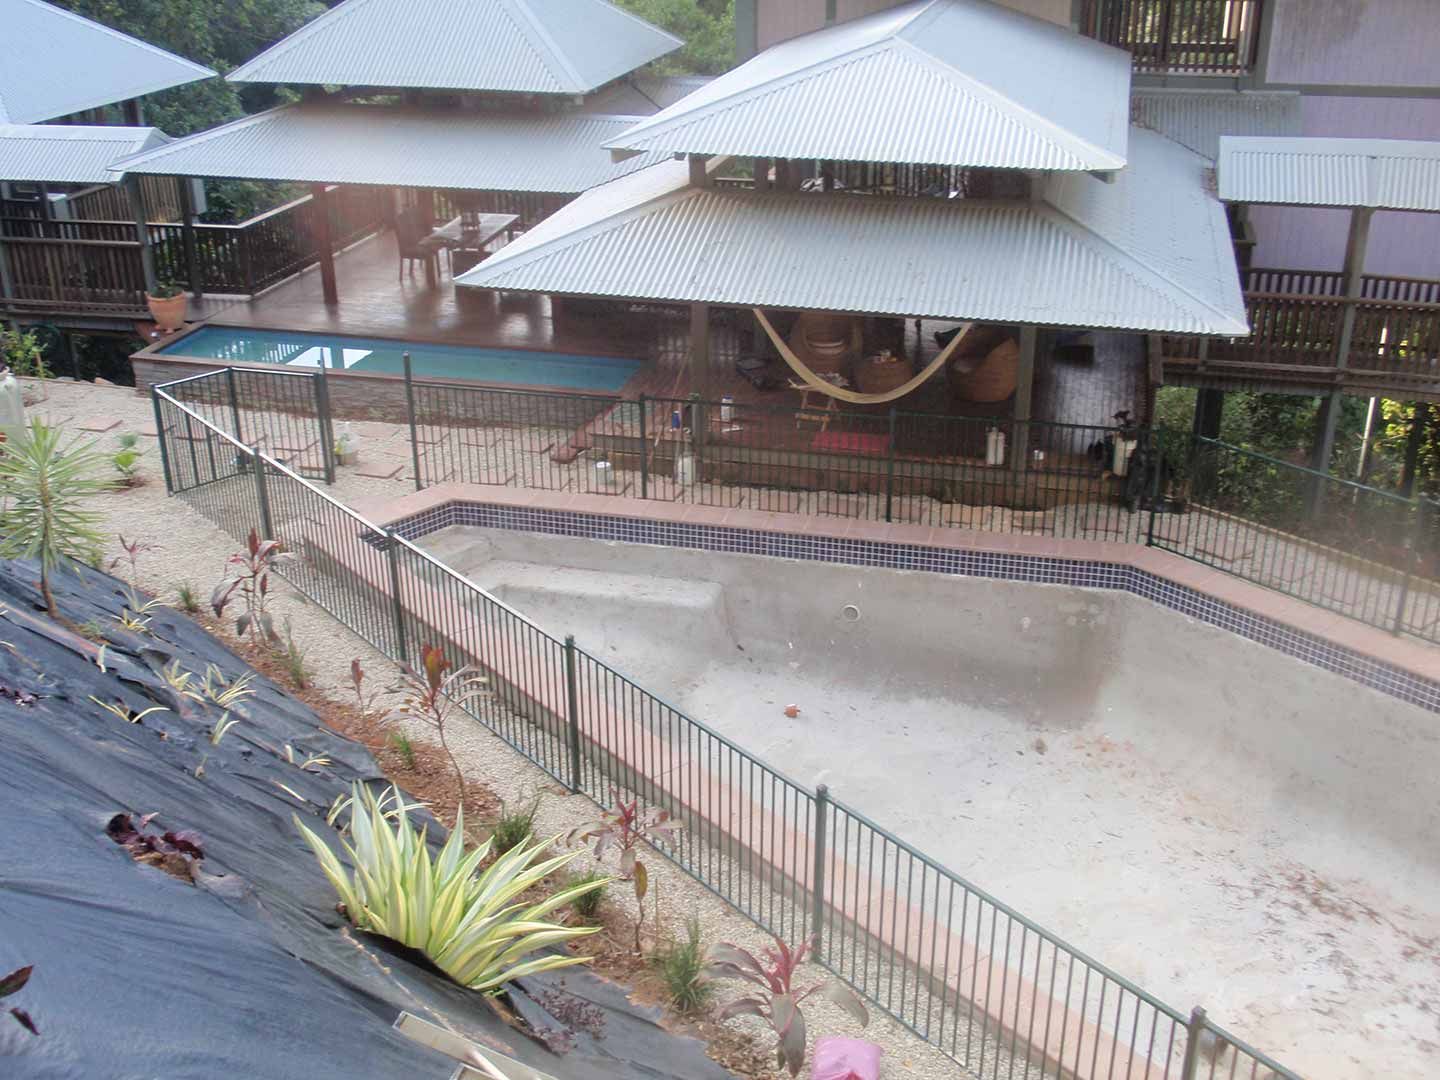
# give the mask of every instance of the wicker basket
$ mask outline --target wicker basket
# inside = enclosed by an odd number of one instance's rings
[[[852,317],[821,312],[804,312],[797,318],[788,341],[793,352],[812,371],[820,375],[842,373],[859,352],[860,332],[858,322]]]
[[[866,357],[855,365],[855,380],[861,392],[868,394],[883,394],[895,389],[911,378],[914,373],[912,361],[902,356],[882,354]]]

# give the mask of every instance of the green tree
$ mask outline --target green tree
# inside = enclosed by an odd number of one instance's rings
[[[6,444],[0,456],[0,493],[4,500],[0,518],[0,559],[34,559],[39,563],[41,592],[48,614],[58,614],[51,586],[53,572],[70,560],[87,558],[100,548],[99,513],[86,508],[85,500],[111,489],[112,483],[100,475],[107,459],[89,443],[72,442],[62,447],[60,432],[35,418],[24,436]]]
[[[655,62],[646,70],[655,75],[675,75],[692,74],[719,75],[733,66],[735,55],[734,0],[617,0],[618,4],[685,41],[684,48]]]

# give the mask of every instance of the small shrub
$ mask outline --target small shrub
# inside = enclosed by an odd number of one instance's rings
[[[32,331],[11,330],[0,327],[0,367],[8,367],[17,377],[52,378],[53,374],[47,365],[37,335]]]
[[[626,802],[617,788],[612,788],[611,794],[614,807],[603,811],[600,820],[572,829],[567,836],[567,844],[592,844],[595,859],[600,860],[611,846],[619,848],[619,865],[622,878],[632,881],[639,912],[635,925],[635,952],[641,953],[641,935],[645,912],[644,902],[648,889],[648,872],[645,864],[638,859],[637,848],[641,840],[653,844],[670,840],[683,827],[666,811],[652,807],[642,807],[638,797]]]
[[[552,841],[516,847],[480,870],[493,851],[490,841],[466,852],[463,807],[458,810],[455,826],[439,853],[432,856],[424,829],[410,825],[407,807],[396,788],[381,796],[357,782],[348,801],[349,826],[342,834],[342,845],[354,870],[346,869],[326,842],[294,817],[295,824],[318,858],[352,924],[418,950],[461,986],[483,991],[497,989],[512,979],[584,963],[587,957],[534,953],[595,932],[594,928],[568,927],[544,920],[547,915],[573,902],[582,892],[600,887],[604,881],[568,886],[531,905],[519,897],[573,860],[577,852],[541,859]]]
[[[143,481],[139,474],[139,463],[143,453],[139,446],[139,436],[134,433],[124,433],[119,436],[117,449],[111,456],[111,463],[120,477],[119,484],[125,488],[139,486]]]
[[[198,614],[200,607],[193,585],[188,582],[184,582],[177,588],[177,598],[181,609],[186,613],[192,615]]]
[[[673,940],[658,947],[652,957],[652,962],[664,983],[670,1006],[678,1013],[691,1014],[699,1010],[713,995],[713,986],[702,977],[706,961],[701,942],[701,926],[698,916],[693,916],[686,921],[686,937],[682,940]]]
[[[236,618],[235,631],[240,637],[249,634],[255,643],[277,644],[280,639],[267,608],[271,571],[290,557],[277,540],[261,539],[253,528],[248,534],[246,551],[231,555],[228,560],[234,575],[221,581],[212,593],[211,606],[216,618],[222,618],[228,606],[238,593],[244,604],[244,611]]]
[[[416,767],[417,761],[414,747],[412,741],[401,731],[392,731],[389,736],[388,744],[400,757],[406,769],[413,771]]]
[[[573,875],[569,883],[573,885],[585,884],[598,881],[602,884],[593,890],[579,894],[571,904],[573,912],[585,925],[599,926],[600,912],[605,898],[607,877],[597,870],[592,870],[582,875]]]
[[[96,475],[103,460],[91,443],[70,442],[62,447],[60,432],[35,418],[23,435],[7,443],[0,461],[0,559],[34,559],[39,563],[41,593],[47,611],[53,618],[58,612],[51,586],[54,571],[69,560],[83,560],[100,547],[99,513],[84,506],[85,500],[112,489],[112,484]]]
[[[704,977],[707,981],[736,979],[752,985],[749,995],[730,1002],[720,1010],[719,1019],[723,1020],[742,1015],[759,1017],[769,1024],[777,1039],[776,1054],[777,1067],[786,1069],[792,1077],[797,1077],[803,1066],[807,1048],[806,1023],[800,1007],[805,1000],[818,993],[843,1009],[863,1026],[868,1025],[868,1013],[859,997],[836,977],[799,991],[794,985],[794,975],[809,951],[809,945],[790,946],[776,936],[773,947],[766,948],[759,957],[733,944],[721,943],[712,947],[705,956]]]
[[[426,645],[422,649],[422,665],[419,671],[406,667],[404,671],[404,697],[395,715],[415,718],[434,728],[455,775],[457,804],[463,809],[465,798],[464,775],[448,742],[447,729],[449,721],[457,710],[461,709],[484,693],[489,683],[473,666],[451,671],[452,663],[438,646]]]
[[[280,657],[288,678],[297,690],[305,690],[310,684],[312,673],[306,661],[307,653],[298,646],[294,639],[292,627],[289,618],[285,623],[285,635]]]
[[[492,826],[492,843],[497,854],[503,854],[524,843],[530,839],[534,831],[535,818],[539,808],[538,794],[533,800],[513,811],[508,810],[503,802],[500,814]]]

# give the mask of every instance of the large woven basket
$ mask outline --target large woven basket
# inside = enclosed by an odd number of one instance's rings
[[[860,391],[867,394],[883,394],[897,388],[913,376],[914,370],[912,362],[903,356],[891,356],[885,359],[877,353],[857,362],[854,369],[855,379]]]
[[[816,374],[824,375],[842,373],[859,354],[861,337],[858,321],[852,317],[822,312],[804,312],[797,318],[789,338],[790,347],[799,359]]]
[[[1011,328],[1002,326],[981,326],[973,328],[960,345],[947,368],[947,378],[955,397],[959,400],[980,403],[1002,402],[1015,393],[1018,380],[1019,346]]]

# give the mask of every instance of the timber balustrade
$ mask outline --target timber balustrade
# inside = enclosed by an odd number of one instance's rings
[[[1081,20],[1082,33],[1131,52],[1135,71],[1221,75],[1238,75],[1249,71],[1255,65],[1264,0],[1085,0]]]
[[[143,316],[145,284],[135,225],[129,221],[51,220],[8,214],[0,217],[0,230],[14,291],[7,304],[17,311]],[[317,261],[315,201],[308,195],[238,224],[198,224],[194,226],[198,284],[204,292],[252,296],[306,269]],[[385,190],[364,188],[332,188],[328,202],[331,235],[338,250],[381,228]],[[175,223],[151,222],[148,231],[158,278],[189,286],[190,277],[185,257],[184,226]]]

